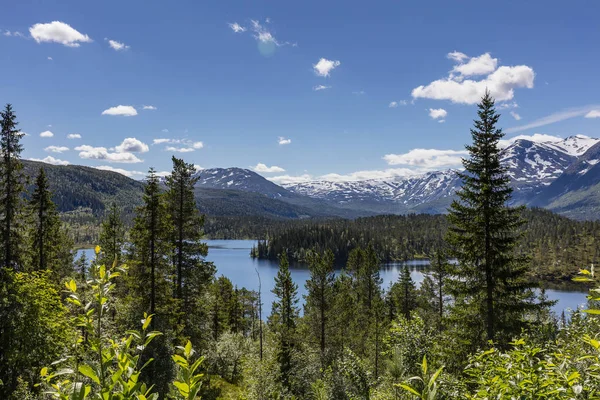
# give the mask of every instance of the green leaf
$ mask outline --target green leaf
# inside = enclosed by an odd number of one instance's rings
[[[80,365],[78,369],[81,374],[87,377],[93,381],[97,384],[100,384],[100,380],[96,373],[92,367],[86,364],[82,364],[84,365]]]
[[[396,386],[398,386],[407,391],[419,397],[422,395],[416,391],[416,390],[409,386],[405,384],[400,384]]]
[[[600,315],[600,310],[596,309],[586,309],[588,310],[583,310],[585,313],[595,315]]]

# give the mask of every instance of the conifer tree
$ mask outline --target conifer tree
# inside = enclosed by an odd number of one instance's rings
[[[11,104],[6,104],[4,111],[0,112],[0,149],[1,153],[0,162],[0,235],[2,254],[2,266],[14,268],[22,267],[23,245],[23,234],[24,230],[22,214],[24,210],[22,197],[24,189],[23,166],[20,160],[20,155],[23,149],[20,141],[23,135],[17,128],[18,123]]]
[[[320,346],[321,358],[322,363],[324,363],[325,352],[328,343],[326,336],[331,329],[330,316],[333,300],[333,288],[335,280],[334,267],[334,254],[329,250],[322,255],[314,252],[310,255],[309,260],[310,279],[306,281],[307,294],[305,297],[304,314],[312,334]]]
[[[121,214],[119,209],[114,201],[109,208],[106,218],[102,221],[99,239],[99,244],[102,250],[102,254],[99,262],[102,264],[111,265],[116,261],[118,266],[121,262],[123,249],[125,244],[125,228],[121,218]]]
[[[61,282],[63,278],[71,274],[71,269],[73,258],[71,251],[72,243],[62,228],[62,224],[55,204],[52,200],[52,195],[44,168],[40,168],[39,173],[35,181],[35,186],[28,205],[32,223],[29,236],[30,238],[31,270],[51,270],[56,281]]]
[[[478,117],[471,132],[473,144],[466,146],[470,157],[463,160],[464,172],[459,173],[463,184],[449,210],[448,218],[451,225],[447,237],[452,256],[458,260],[458,265],[453,270],[450,291],[454,298],[453,319],[464,327],[456,333],[470,335],[466,339],[473,347],[484,344],[486,340],[498,340],[505,343],[514,334],[518,334],[524,325],[523,314],[534,306],[533,285],[526,283],[525,276],[527,272],[526,258],[515,253],[514,249],[520,236],[519,229],[523,224],[519,209],[508,206],[512,191],[506,171],[500,162],[501,152],[498,143],[503,136],[502,130],[497,127],[500,115],[496,113],[493,99],[487,90],[478,106]],[[465,333],[465,326],[474,327]]]
[[[430,259],[430,267],[423,280],[419,289],[422,307],[426,313],[425,318],[429,317],[432,322],[438,327],[438,331],[443,331],[445,306],[447,302],[447,291],[446,284],[449,266],[445,253],[442,251],[437,251]]]
[[[172,309],[167,310],[168,288],[168,283],[172,278],[172,273],[169,261],[172,247],[168,236],[170,225],[164,195],[160,188],[159,178],[152,167],[148,174],[144,188],[143,203],[136,211],[136,215],[131,233],[131,253],[130,257],[135,263],[134,270],[130,273],[133,289],[147,287],[141,283],[150,285],[150,294],[137,292],[137,298],[141,303],[139,313],[147,312],[158,315],[151,320],[154,324],[162,321],[162,312],[172,312]],[[159,311],[159,299],[162,304]]]
[[[401,315],[409,321],[411,317],[411,313],[416,307],[416,287],[414,282],[411,277],[409,268],[406,264],[402,269],[397,282],[392,287],[392,295],[395,306],[396,313]]]
[[[298,301],[297,286],[293,281],[290,273],[288,259],[286,253],[282,253],[280,257],[279,270],[275,278],[275,285],[272,291],[276,298],[272,305],[272,312],[269,318],[269,323],[276,334],[278,343],[277,354],[277,358],[279,365],[279,380],[286,389],[292,390],[291,376],[294,368],[293,355],[297,343],[296,328],[299,315],[299,310],[297,306]]]
[[[196,169],[193,164],[186,163],[181,159],[172,156],[173,168],[172,173],[166,179],[166,198],[171,227],[170,235],[173,249],[172,262],[176,272],[175,287],[175,296],[180,303],[184,335],[192,340],[195,346],[201,348],[200,340],[204,340],[206,336],[201,329],[203,320],[207,318],[208,314],[207,303],[201,300],[214,276],[215,271],[214,264],[203,261],[208,252],[208,246],[202,241],[203,233],[204,217],[198,210],[194,193],[194,187],[198,179],[195,175]]]

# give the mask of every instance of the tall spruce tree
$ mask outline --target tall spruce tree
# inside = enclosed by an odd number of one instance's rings
[[[99,262],[102,264],[106,264],[110,265],[116,261],[118,265],[121,263],[125,241],[125,228],[121,218],[121,213],[115,202],[113,202],[110,207],[106,216],[102,223],[99,238],[99,245],[101,246],[102,252]]]
[[[155,324],[162,321],[162,314],[174,311],[171,309],[167,310],[169,296],[168,291],[169,283],[172,279],[171,265],[169,261],[172,251],[171,241],[168,235],[170,231],[170,223],[163,192],[161,191],[159,179],[152,167],[146,179],[143,198],[143,203],[136,211],[136,215],[131,232],[131,251],[130,258],[134,263],[133,270],[130,274],[133,292],[139,302],[139,313],[146,312],[157,315],[151,322]],[[150,295],[144,290],[150,285]]]
[[[416,307],[416,287],[414,282],[411,277],[409,268],[405,265],[402,269],[397,282],[393,285],[391,290],[396,312],[395,314],[401,315],[409,321],[411,317],[411,313]]]
[[[142,205],[137,208],[133,226],[130,232],[130,253],[128,257],[129,273],[127,277],[127,289],[126,308],[129,312],[123,316],[126,320],[121,322],[133,328],[137,327],[144,312],[155,315],[151,321],[151,329],[160,331],[164,334],[152,341],[140,362],[145,362],[152,357],[154,361],[143,371],[141,379],[149,384],[154,384],[158,392],[164,397],[168,391],[169,382],[172,380],[174,371],[169,359],[174,350],[172,344],[176,337],[175,328],[178,308],[173,296],[172,284],[174,276],[171,260],[172,255],[171,226],[164,193],[161,189],[159,178],[152,167],[146,179]]]
[[[24,210],[22,197],[24,189],[23,165],[20,160],[20,155],[23,149],[20,141],[23,135],[17,128],[18,123],[11,104],[6,104],[4,111],[0,112],[0,149],[1,153],[0,164],[0,234],[2,254],[2,266],[14,268],[22,267],[23,247],[24,218],[22,216]]]
[[[327,336],[331,330],[330,314],[334,299],[333,289],[335,280],[334,265],[334,255],[331,250],[327,250],[324,254],[314,252],[309,255],[309,262],[310,278],[306,282],[307,295],[305,296],[304,315],[312,335],[316,340],[320,348],[321,356],[321,361],[324,365],[327,345]]]
[[[276,298],[272,305],[272,312],[269,318],[269,323],[276,335],[278,344],[277,351],[277,358],[279,365],[279,380],[284,387],[293,392],[291,377],[294,367],[294,351],[297,346],[297,338],[296,329],[299,315],[298,302],[297,285],[293,282],[289,268],[289,263],[286,253],[282,253],[280,257],[279,266],[279,270],[275,278],[275,285],[272,291]]]
[[[523,224],[520,214],[521,210],[507,205],[512,193],[506,171],[500,162],[501,152],[498,143],[504,134],[497,126],[500,115],[496,113],[493,99],[487,90],[478,106],[478,117],[471,132],[473,144],[466,146],[470,157],[463,160],[464,172],[459,173],[463,184],[449,210],[448,219],[451,225],[446,238],[452,255],[458,262],[452,273],[450,291],[454,298],[453,315],[454,323],[462,326],[457,333],[470,335],[465,340],[474,347],[484,344],[487,339],[505,342],[511,339],[513,334],[518,334],[524,325],[523,314],[536,306],[533,288],[524,278],[527,271],[526,258],[516,254],[514,250],[520,236],[519,229]],[[466,331],[465,326],[474,327]]]
[[[444,321],[445,306],[448,300],[446,284],[449,266],[445,253],[441,250],[436,252],[430,258],[430,267],[425,276],[419,290],[421,308],[425,311],[423,318],[431,322],[437,326],[439,332],[443,331]]]
[[[64,278],[72,273],[73,256],[71,252],[72,242],[62,228],[62,224],[56,206],[52,200],[52,195],[44,168],[40,168],[28,206],[32,223],[29,236],[30,240],[31,270],[51,270],[56,281],[60,282]]]
[[[208,332],[204,332],[200,329],[208,316],[208,308],[206,302],[201,300],[214,276],[215,268],[213,264],[203,260],[208,253],[208,246],[202,241],[203,233],[204,217],[198,210],[194,192],[194,187],[198,179],[195,175],[196,169],[194,165],[172,156],[173,168],[172,172],[166,179],[166,199],[171,225],[171,238],[173,250],[172,262],[176,270],[175,295],[180,302],[183,328],[183,334],[192,340],[196,347],[200,346],[199,340],[204,340]]]

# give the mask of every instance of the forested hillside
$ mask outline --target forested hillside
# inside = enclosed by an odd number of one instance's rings
[[[270,227],[265,236],[253,251],[254,257],[275,259],[284,251],[291,260],[306,261],[309,254],[315,249],[322,251],[328,250],[332,252],[338,265],[344,265],[353,249],[372,245],[378,258],[384,262],[422,258],[429,258],[438,249],[444,248],[444,240],[448,227],[447,215],[416,214],[404,216],[388,215],[348,220],[307,221],[303,223],[281,223]],[[596,262],[600,251],[600,221],[575,221],[542,209],[523,209],[522,217],[526,223],[520,228],[523,234],[516,249],[531,258],[531,272],[535,277],[547,280],[569,280],[576,274],[581,266]]]

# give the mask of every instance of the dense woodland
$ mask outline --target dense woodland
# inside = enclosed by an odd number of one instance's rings
[[[327,250],[333,252],[337,265],[345,265],[352,250],[372,244],[379,259],[383,262],[424,258],[430,258],[437,249],[444,248],[449,222],[446,215],[415,214],[402,216],[390,215],[361,218],[355,220],[333,219],[322,221],[312,221],[284,222],[270,227],[264,237],[252,251],[252,255],[259,258],[275,259],[284,251],[289,258],[298,261],[306,261],[309,254],[314,250],[321,252]],[[550,281],[571,280],[582,265],[597,263],[600,255],[600,221],[575,221],[558,215],[546,210],[537,209],[520,209],[520,214],[525,223],[516,230],[523,233],[516,247],[516,251],[528,256],[531,267],[529,271],[532,277]]]
[[[215,266],[204,260],[208,250],[202,239],[205,222],[194,195],[194,166],[174,157],[172,174],[162,183],[151,168],[145,181],[143,196],[129,224],[116,201],[107,208],[97,236],[96,258],[72,260],[73,243],[53,201],[44,168],[38,171],[30,193],[26,195],[20,140],[15,113],[8,104],[0,116],[0,399],[250,399],[600,399],[600,374],[599,309],[575,313],[569,320],[550,314],[550,303],[528,278],[532,269],[525,248],[546,239],[551,250],[575,246],[581,253],[594,246],[584,240],[561,243],[570,235],[595,238],[595,224],[582,227],[542,211],[533,211],[523,219],[523,210],[507,207],[511,192],[499,159],[498,141],[502,136],[492,98],[487,94],[480,102],[462,178],[465,183],[446,218],[431,216],[389,217],[311,224],[270,233],[269,244],[288,234],[302,254],[280,251],[271,316],[262,314],[261,293],[233,286],[229,278],[215,275]],[[381,259],[411,257],[416,254],[431,257],[431,269],[418,290],[407,268],[390,288],[382,288],[379,270]],[[310,273],[302,314],[299,306],[298,287],[291,279],[288,255],[306,260]],[[578,281],[595,282],[595,273],[582,263]],[[336,256],[345,263],[342,273],[334,273]],[[227,231],[226,219],[212,224],[220,231]],[[555,234],[541,234],[543,228],[551,228]],[[600,300],[597,290],[590,297]]]

